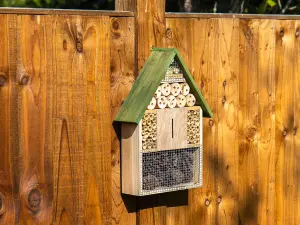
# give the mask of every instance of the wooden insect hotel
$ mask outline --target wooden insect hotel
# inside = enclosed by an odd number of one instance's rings
[[[127,194],[141,196],[160,193],[193,188],[202,186],[202,117],[212,117],[212,113],[177,50],[173,48],[153,48],[150,56],[146,62],[137,79],[114,121],[122,123],[121,137],[122,157],[122,193]]]

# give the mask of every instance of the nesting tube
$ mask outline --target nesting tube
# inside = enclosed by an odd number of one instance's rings
[[[188,94],[186,97],[186,102],[187,100],[186,105],[190,107],[195,105],[196,101],[196,99],[194,95],[192,94]]]
[[[160,96],[161,98],[161,86],[159,86],[156,91],[155,93],[155,97],[157,100]]]
[[[177,106],[180,108],[184,107],[186,104],[186,97],[183,95],[178,95],[176,98]]]
[[[167,98],[165,96],[161,96],[157,101],[157,104],[158,108],[162,109],[166,108],[167,104]]]
[[[167,83],[163,84],[161,86],[161,92],[163,96],[168,96],[171,92],[171,85]]]
[[[171,85],[171,94],[175,96],[178,96],[179,95],[181,91],[181,87],[179,83],[174,83],[172,84]]]
[[[167,106],[170,108],[175,108],[176,106],[176,97],[172,95],[171,95],[167,97]]]
[[[185,96],[189,94],[190,90],[190,88],[188,84],[186,83],[182,83],[181,86],[181,94]]]
[[[155,108],[156,106],[156,99],[153,97],[147,108],[147,109],[151,110]]]

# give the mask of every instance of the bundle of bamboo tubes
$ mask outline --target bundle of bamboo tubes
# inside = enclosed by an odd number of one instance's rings
[[[154,95],[154,96],[151,101],[147,108],[150,109],[158,108],[161,109],[168,108],[172,108],[179,107],[177,108],[186,107],[190,107],[195,105],[196,101],[196,99],[194,95],[190,93],[190,88],[188,84],[184,82],[185,83],[180,83],[174,82],[176,83],[163,83],[159,86]]]
[[[200,142],[200,111],[199,109],[197,110],[188,110],[187,123],[187,127],[188,135],[187,133],[188,144],[199,144]]]
[[[157,132],[156,134],[157,126],[157,117],[156,113],[145,113],[142,120],[142,148],[143,150],[154,149],[157,147],[157,141],[156,143],[157,137]]]

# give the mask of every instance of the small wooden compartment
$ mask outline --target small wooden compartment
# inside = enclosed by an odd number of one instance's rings
[[[147,110],[139,124],[122,123],[122,152],[122,193],[140,196],[185,189],[202,186],[202,109],[198,106],[194,107],[190,107],[170,109],[163,109]]]
[[[125,194],[140,196],[193,188],[202,186],[202,141],[203,137],[202,128],[202,123],[203,117],[211,117],[212,113],[209,107],[176,49],[153,49],[151,54],[127,97],[114,121],[122,123],[121,128],[121,140],[122,192]]]

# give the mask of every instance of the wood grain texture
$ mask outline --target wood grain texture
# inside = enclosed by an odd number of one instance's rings
[[[128,94],[136,76],[137,76],[136,65],[135,61],[137,52],[135,48],[135,20],[132,18],[111,18],[110,25],[110,44],[111,59],[110,63],[111,83],[111,89],[110,93],[111,97],[111,114],[113,119],[116,116],[122,103]],[[125,225],[136,224],[137,219],[135,209],[136,209],[136,198],[130,199],[130,204],[128,200],[123,201],[124,197],[121,194],[121,157],[120,140],[119,142],[121,126],[114,129],[111,126],[111,141],[112,145],[111,154],[112,180],[112,194],[111,198],[112,204],[112,217],[111,219],[112,225]],[[127,209],[128,205],[135,210],[129,210]]]
[[[258,216],[258,200],[259,202],[258,187],[258,136],[259,123],[258,116],[258,53],[258,32],[259,20],[240,20],[240,55],[239,98],[239,149],[239,163],[238,174],[239,178],[238,187],[239,196],[240,196],[238,204],[239,209],[238,216],[240,223],[244,224],[257,224]]]
[[[238,152],[239,138],[238,127],[239,93],[239,75],[245,75],[239,71],[239,46],[235,43],[239,43],[239,19],[219,19],[218,22],[218,35],[217,33],[219,47],[218,50],[218,55],[216,55],[216,63],[218,63],[218,83],[216,84],[218,88],[218,97],[217,101],[218,107],[218,138],[217,142],[218,146],[218,166],[217,170],[218,174],[217,181],[218,199],[217,197],[218,211],[218,224],[238,224]]]
[[[0,12],[0,31],[2,51],[0,58],[0,199],[0,224],[42,224],[169,225],[221,224],[243,224],[292,225],[300,223],[299,110],[299,45],[299,22],[282,17],[267,17],[246,20],[241,17],[219,18],[223,15],[196,15],[168,16],[165,24],[161,9],[139,3],[139,22],[125,14],[111,18],[101,14],[70,11],[64,15],[60,12],[21,11],[15,16],[12,11]],[[112,121],[129,91],[137,75],[137,68],[142,66],[149,54],[151,45],[178,48],[197,85],[214,112],[213,119],[204,119],[204,148],[203,187],[192,190],[138,198],[121,195],[119,129],[112,126]]]
[[[139,196],[141,191],[141,181],[140,176],[141,178],[140,164],[141,164],[139,155],[141,148],[141,123],[137,125],[129,123],[124,123],[126,124],[122,124],[122,142],[121,140],[122,148],[122,175],[121,179],[122,183],[122,193],[132,195]]]
[[[136,10],[137,4],[137,0],[116,0],[115,3],[115,10],[118,11],[126,11],[135,12]]]
[[[187,147],[187,108],[175,108],[173,109],[158,109],[157,112],[157,149],[160,150],[178,149]]]
[[[296,214],[295,200],[297,187],[296,186],[295,168],[294,164],[295,162],[294,139],[293,131],[294,125],[294,93],[293,89],[295,76],[295,59],[294,55],[295,31],[295,21],[278,21],[276,24],[276,107],[276,162],[276,223],[285,225],[290,224],[296,224],[295,216]]]
[[[258,180],[259,178],[258,187],[259,194],[258,211],[258,219],[257,223],[262,224],[275,224],[275,166],[276,162],[275,135],[275,129],[276,125],[275,116],[275,103],[276,99],[275,86],[275,59],[276,37],[275,28],[276,30],[276,22],[271,20],[260,20],[258,34],[258,85],[259,107],[259,112],[258,119],[260,123],[258,143]]]
[[[295,182],[296,188],[296,194],[295,198],[296,204],[297,205],[295,209],[295,222],[296,224],[300,224],[300,203],[299,205],[300,197],[300,150],[299,152],[300,146],[300,75],[299,77],[300,71],[300,39],[299,35],[300,25],[299,21],[295,21],[295,34],[296,38],[295,43],[295,66],[294,77],[295,75],[294,83],[295,87],[294,88],[294,128],[293,132],[294,136],[294,146],[293,146],[295,154],[294,161],[294,171],[293,176],[295,176],[296,184]]]
[[[20,148],[20,170],[21,174],[20,187],[21,212],[20,219],[20,224],[32,224],[51,223],[52,218],[52,176],[51,157],[46,157],[52,154],[51,149],[48,149],[45,140],[47,119],[46,114],[47,102],[46,95],[47,91],[46,56],[45,39],[46,41],[45,30],[45,17],[41,16],[18,16],[17,25],[17,38],[18,42],[17,49],[17,75],[16,77],[18,85],[18,114],[20,138],[19,140]],[[47,175],[44,171],[47,170]]]
[[[49,40],[52,46],[51,57],[52,61],[51,68],[52,85],[50,86],[53,93],[53,107],[52,111],[53,135],[52,145],[53,149],[53,177],[54,193],[53,208],[54,224],[111,224],[111,167],[110,160],[111,142],[110,123],[111,119],[110,110],[110,84],[109,67],[110,63],[109,44],[110,40],[109,31],[109,17],[58,16],[48,17],[52,25],[48,30]]]
[[[14,224],[18,219],[19,203],[18,198],[18,183],[16,182],[18,178],[17,168],[18,162],[15,157],[18,155],[15,141],[16,141],[18,136],[16,126],[18,121],[12,119],[16,114],[16,93],[15,95],[16,89],[13,83],[15,80],[15,75],[16,63],[12,64],[9,64],[16,59],[10,54],[14,51],[15,44],[14,46],[15,39],[13,35],[16,28],[16,17],[13,15],[0,15],[0,30],[2,54],[0,54],[0,77],[1,81],[0,88],[0,163],[0,224]]]

